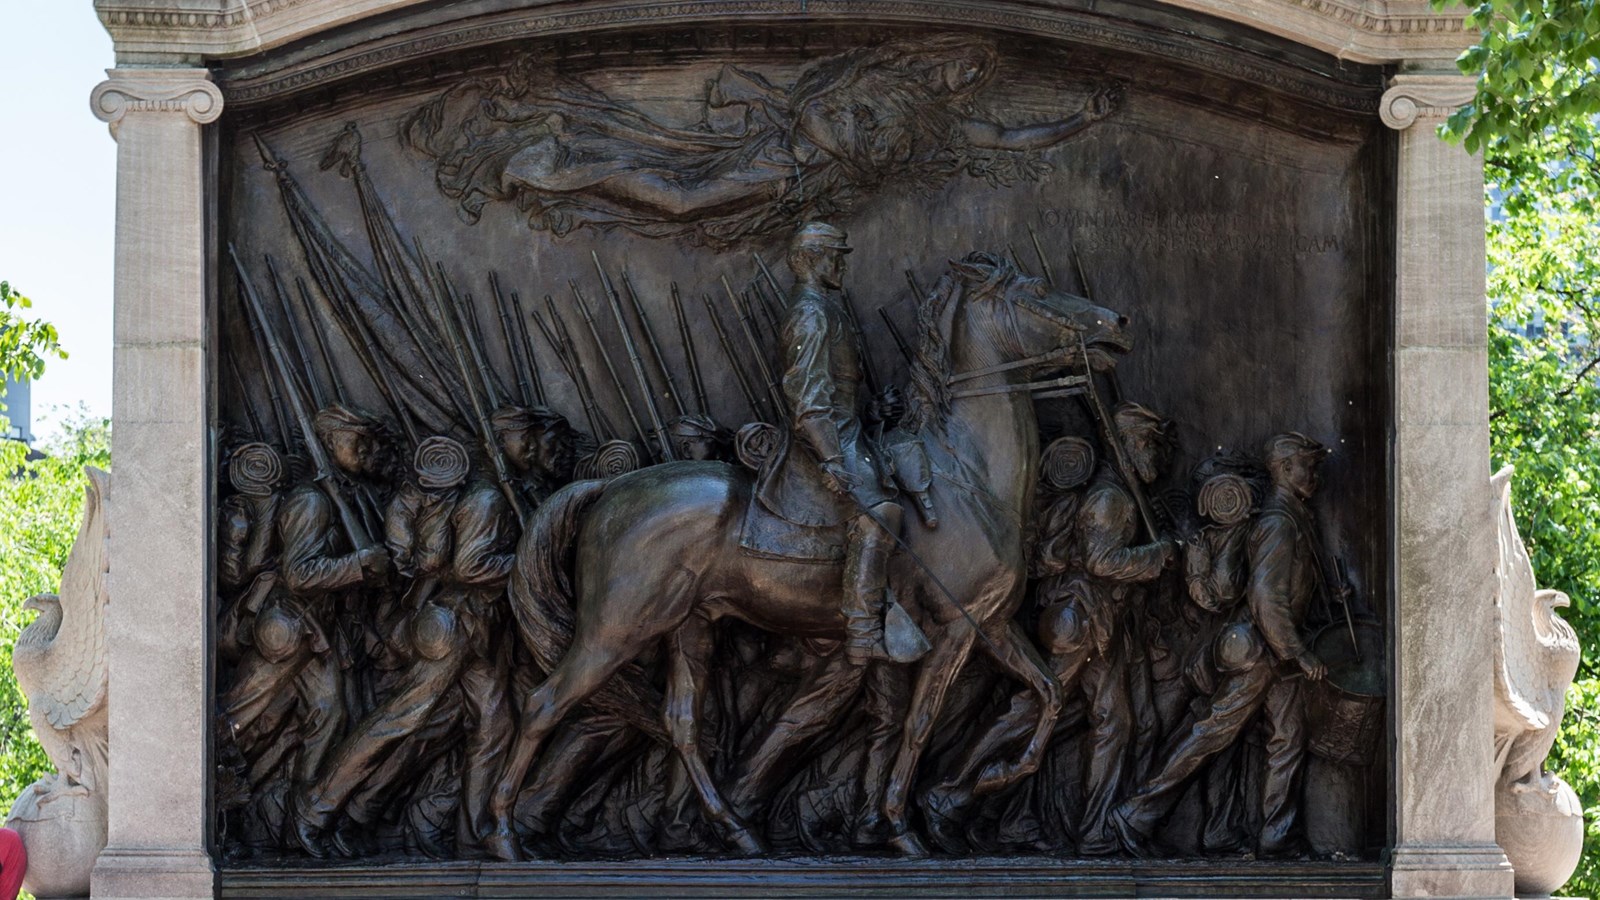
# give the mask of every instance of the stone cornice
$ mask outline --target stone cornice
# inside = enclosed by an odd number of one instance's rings
[[[92,90],[90,97],[91,108],[96,117],[108,123],[114,136],[119,122],[130,112],[182,113],[197,124],[209,124],[221,115],[224,103],[222,93],[212,81],[209,71],[204,69],[111,69],[107,71],[108,79]]]
[[[114,39],[119,62],[199,62],[205,59],[239,57],[286,44],[346,23],[412,6],[423,0],[94,0],[98,14]],[[1435,12],[1426,0],[1164,0],[1170,5],[1254,27],[1352,61],[1370,63],[1451,59],[1472,42],[1472,34],[1464,30],[1461,12]],[[631,0],[588,2],[573,0],[530,0],[528,6],[557,8],[608,7],[621,11],[635,5]],[[802,0],[772,0],[768,14],[798,13]],[[1035,6],[1077,8],[1077,3],[1047,0]],[[691,17],[695,3],[685,2],[684,14]],[[940,0],[924,0],[929,8],[941,6]]]
[[[1396,130],[1405,130],[1420,121],[1426,125],[1436,124],[1475,97],[1475,78],[1459,75],[1402,75],[1394,76],[1380,101],[1379,114],[1385,125]]]

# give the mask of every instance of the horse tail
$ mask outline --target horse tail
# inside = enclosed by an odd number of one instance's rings
[[[606,489],[603,480],[577,481],[557,491],[535,510],[521,538],[508,594],[521,637],[542,672],[551,673],[571,646],[576,626],[572,572],[575,543],[586,512]],[[649,682],[643,669],[635,662],[629,662],[595,692],[587,702],[591,708],[616,717],[664,744],[668,740],[661,721],[662,698]]]

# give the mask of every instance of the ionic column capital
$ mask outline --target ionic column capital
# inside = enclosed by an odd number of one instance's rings
[[[1411,127],[1419,121],[1436,124],[1473,99],[1476,92],[1476,80],[1470,76],[1456,75],[1400,74],[1390,79],[1390,85],[1380,100],[1379,115],[1384,124],[1393,129],[1402,131]]]
[[[183,113],[196,124],[202,125],[214,122],[222,112],[224,101],[208,70],[196,68],[172,69],[119,69],[107,69],[108,79],[95,87],[90,96],[91,108],[96,117],[108,123],[115,136],[118,123],[130,112]]]

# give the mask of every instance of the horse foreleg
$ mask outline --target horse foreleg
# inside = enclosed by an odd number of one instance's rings
[[[571,709],[586,699],[638,652],[639,647],[609,645],[591,640],[580,630],[577,639],[555,668],[540,686],[527,696],[521,708],[520,726],[489,805],[496,827],[482,842],[483,848],[492,855],[505,861],[517,861],[521,855],[512,822],[512,810],[528,771],[543,742]]]
[[[699,796],[708,818],[720,828],[727,839],[745,854],[754,855],[764,852],[764,845],[727,806],[712,779],[699,748],[699,709],[708,661],[713,649],[712,623],[699,616],[690,616],[669,639],[670,662],[664,713],[665,726]]]
[[[924,855],[926,850],[910,830],[906,817],[907,798],[924,748],[941,711],[948,691],[969,655],[977,633],[964,619],[945,624],[943,635],[921,663],[895,762],[885,793],[884,812],[893,834],[890,842],[903,852],[912,855]]]
[[[1013,620],[1004,631],[985,644],[985,649],[1000,666],[1026,684],[1038,700],[1034,707],[1036,718],[1030,740],[1016,760],[1009,764],[999,761],[988,764],[973,790],[974,796],[980,796],[1004,789],[1036,771],[1046,750],[1062,705],[1062,692],[1060,684],[1019,626]]]

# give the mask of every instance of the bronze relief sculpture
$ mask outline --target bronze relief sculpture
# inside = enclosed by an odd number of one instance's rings
[[[1364,851],[1326,843],[1303,820],[1320,728],[1353,728],[1349,720],[1306,713],[1320,700],[1303,685],[1328,674],[1312,635],[1349,633],[1355,670],[1378,678],[1384,661],[1354,644],[1362,615],[1314,506],[1321,445],[1293,431],[1270,438],[1260,458],[1220,452],[1187,468],[1179,433],[1209,447],[1217,423],[1134,392],[1127,367],[1153,364],[1142,300],[1097,304],[1073,243],[1053,267],[1050,241],[1029,228],[1031,267],[1004,238],[939,235],[936,271],[890,260],[883,233],[844,222],[901,190],[938,191],[964,172],[992,191],[1046,177],[1050,150],[1118,111],[1124,91],[1087,84],[1078,113],[1014,126],[978,107],[1002,63],[994,40],[942,34],[887,40],[771,72],[723,63],[698,94],[671,107],[563,72],[531,53],[409,105],[392,146],[373,151],[354,122],[328,134],[317,191],[269,134],[240,135],[242,175],[286,223],[275,243],[230,254],[228,345],[238,359],[223,390],[231,443],[219,525],[220,804],[224,845],[237,859],[500,859],[800,854],[1300,857]],[[502,203],[578,260],[525,299],[510,276],[462,277],[463,242],[440,249],[407,227],[367,158],[405,161],[481,232]],[[662,258],[718,268],[660,283],[642,275]],[[583,242],[615,231],[636,253],[609,254]],[[341,211],[314,202],[331,184],[355,196]],[[884,288],[886,264],[912,286],[909,297]],[[1370,721],[1342,736],[1345,747],[1374,739]],[[782,251],[789,278],[757,252]],[[1300,422],[1251,421],[1269,434]]]

